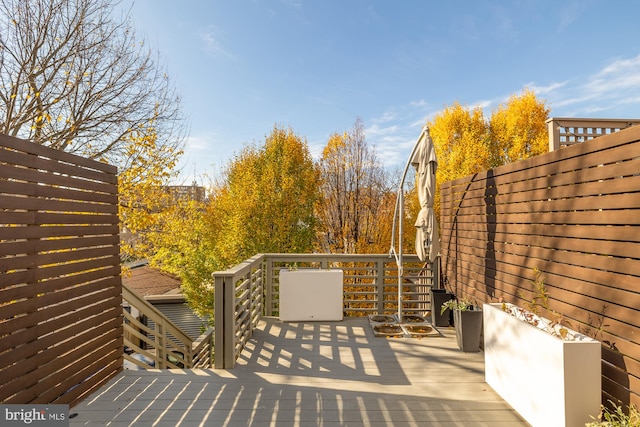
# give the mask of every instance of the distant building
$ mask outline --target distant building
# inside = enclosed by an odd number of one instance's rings
[[[206,199],[206,191],[205,187],[196,185],[195,181],[191,186],[165,186],[165,190],[166,188],[175,200],[185,199],[186,200],[194,200],[200,202],[204,202]]]

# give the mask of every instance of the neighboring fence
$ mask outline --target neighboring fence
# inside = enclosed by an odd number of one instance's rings
[[[640,120],[636,119],[623,119],[571,118],[549,118],[547,122],[549,137],[549,151],[553,151],[578,143],[584,142],[591,139],[616,132],[629,127],[640,124]]]
[[[313,254],[260,254],[229,270],[215,273],[215,368],[233,368],[235,362],[262,315],[279,316],[279,271],[290,267],[301,268],[342,269],[344,273],[343,286],[343,303],[345,316],[358,315],[396,313],[398,309],[398,278],[395,258],[385,255]],[[432,265],[421,264],[416,255],[404,255],[403,308],[406,313],[427,315],[430,309],[429,291],[434,282]]]
[[[207,368],[212,367],[213,353],[213,328],[210,328],[194,340],[192,339],[155,307],[123,284],[124,335],[125,359],[133,365],[141,369],[160,368],[178,369]]]
[[[0,135],[0,401],[4,403],[67,403],[72,405],[99,387],[123,368],[123,324],[118,229],[116,168],[111,166],[14,138]]]
[[[447,286],[460,297],[469,297],[479,302],[503,300],[521,305],[533,296],[531,283],[534,267],[542,270],[550,296],[550,308],[564,316],[574,328],[602,341],[603,402],[612,399],[624,403],[640,404],[640,217],[640,125],[566,148],[447,183],[441,185],[442,274]]]

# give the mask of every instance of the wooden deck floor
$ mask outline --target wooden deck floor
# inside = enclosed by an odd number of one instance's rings
[[[179,370],[125,371],[80,404],[70,409],[71,425],[146,426],[471,426],[528,426],[484,381],[483,353],[462,353],[457,348],[453,330],[441,330],[443,337],[415,338],[376,338],[365,318],[348,318],[341,322],[284,323],[268,318],[263,320],[233,370]]]

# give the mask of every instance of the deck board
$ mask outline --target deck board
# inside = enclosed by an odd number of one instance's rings
[[[175,370],[125,371],[113,379],[104,387],[71,409],[71,425],[148,426],[301,426],[528,426],[484,381],[483,353],[462,353],[457,349],[454,331],[441,328],[442,337],[414,338],[376,338],[364,318],[348,318],[341,322],[283,323],[271,317],[262,321],[232,370]]]

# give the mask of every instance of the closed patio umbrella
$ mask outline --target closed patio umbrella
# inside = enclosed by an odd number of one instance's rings
[[[434,275],[434,284],[440,284],[438,262],[434,262],[439,255],[440,245],[438,227],[433,206],[433,201],[435,193],[435,174],[437,166],[437,160],[432,140],[430,136],[428,127],[424,126],[406,164],[398,190],[393,223],[390,256],[394,256],[398,267],[398,318],[402,320],[403,302],[403,247],[402,243],[403,229],[404,185],[408,170],[412,165],[416,168],[418,196],[421,209],[415,222],[416,232],[416,253],[422,262],[428,260],[433,263]],[[398,240],[398,251],[395,247],[396,235]],[[396,225],[398,230],[396,234]]]
[[[417,179],[417,189],[420,208],[415,224],[416,230],[416,238],[415,245],[416,253],[421,261],[426,261],[433,262],[440,251],[440,247],[438,227],[437,221],[433,205],[435,196],[437,160],[434,145],[429,133],[429,129],[425,127],[422,133],[416,150],[411,160],[412,166],[416,169]]]

